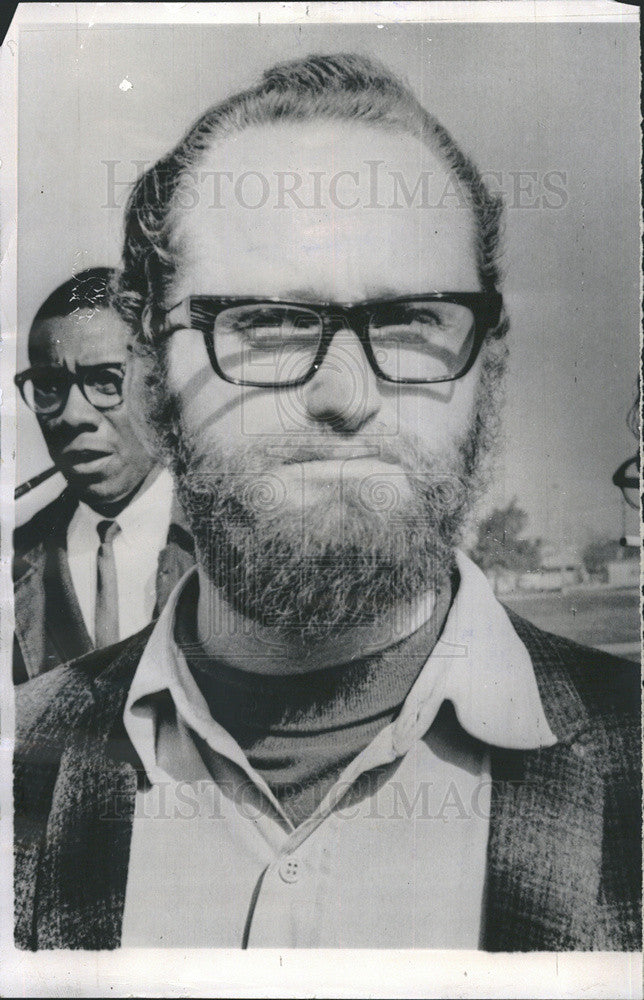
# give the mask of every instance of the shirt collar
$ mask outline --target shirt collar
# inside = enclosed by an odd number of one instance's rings
[[[460,724],[471,736],[488,744],[507,749],[525,750],[554,745],[557,741],[545,717],[530,655],[514,629],[507,614],[492,592],[490,585],[482,571],[463,553],[456,552],[460,583],[439,640],[408,696],[394,728],[394,743],[401,751],[421,733],[426,732],[444,699],[452,702]]]
[[[148,487],[136,495],[132,501],[113,520],[117,521],[124,535],[157,534],[159,524],[165,533],[169,521],[173,495],[173,485],[170,473],[163,468]],[[74,520],[73,528],[77,530],[86,530],[95,535],[98,523],[107,519],[83,502],[79,501]]]
[[[169,691],[179,715],[192,729],[201,734],[214,727],[220,736],[226,735],[210,714],[206,702],[189,670],[184,656],[173,637],[178,600],[184,588],[197,569],[194,565],[181,579],[171,593],[153,629],[135,673],[128,695],[124,712],[124,724],[133,745],[152,784],[167,777],[158,764],[156,752],[156,720],[154,708],[150,703],[150,696],[163,691]]]
[[[516,633],[506,613],[494,595],[484,574],[462,553],[456,553],[460,584],[439,640],[413,686],[396,721],[392,725],[391,740],[395,753],[401,755],[428,731],[443,701],[451,700],[461,727],[477,740],[502,748],[525,750],[554,745],[557,741],[546,720],[529,654]],[[159,777],[155,747],[155,719],[148,697],[168,689],[180,716],[199,734],[216,727],[220,737],[234,742],[214,720],[175,640],[174,627],[178,599],[196,568],[192,568],[176,585],[153,630],[136,671],[125,706],[124,719],[127,732],[152,782]]]

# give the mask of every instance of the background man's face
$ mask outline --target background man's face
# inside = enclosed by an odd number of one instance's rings
[[[136,436],[130,422],[125,402],[111,410],[99,411],[86,400],[77,385],[73,385],[64,410],[56,417],[40,417],[39,421],[51,458],[80,499],[96,509],[116,503],[131,494],[143,480],[152,466],[152,461]],[[32,365],[63,366],[74,372],[78,366],[126,362],[127,327],[113,310],[102,308],[98,310],[85,309],[64,317],[55,317],[41,321],[32,328],[29,341],[29,357]]]
[[[179,268],[172,296],[175,301],[191,293],[280,297],[300,300],[350,302],[369,298],[439,291],[463,291],[479,289],[473,240],[473,221],[469,210],[457,206],[437,208],[334,208],[327,199],[322,209],[276,208],[272,197],[263,208],[247,209],[231,199],[224,212],[211,209],[204,193],[201,203],[178,219]],[[376,379],[357,337],[351,330],[338,331],[320,370],[305,386],[291,390],[261,390],[235,387],[211,373],[202,339],[182,330],[171,339],[169,360],[171,388],[179,394],[186,428],[198,434],[197,447],[205,456],[211,439],[232,452],[250,444],[262,446],[334,429],[338,459],[282,465],[278,473],[286,489],[285,503],[302,504],[302,493],[312,498],[338,479],[381,475],[391,482],[397,467],[374,456],[352,457],[350,440],[394,447],[400,435],[411,435],[420,446],[440,456],[469,428],[480,364],[461,380],[440,385],[398,386]],[[448,173],[442,163],[414,138],[338,122],[253,128],[218,144],[215,162],[205,161],[204,168],[227,169],[235,177],[257,168],[259,152],[264,175],[270,179],[279,171],[292,171],[306,179],[317,170],[327,179],[343,170],[360,172],[362,197],[368,190],[368,160],[383,160],[387,169],[401,171],[411,191],[422,168],[433,172],[437,192],[444,190]],[[349,203],[355,195],[355,186],[338,187],[338,197]]]

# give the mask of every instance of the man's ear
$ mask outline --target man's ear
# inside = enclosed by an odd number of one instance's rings
[[[143,336],[143,340],[146,345],[149,345],[152,341],[152,325],[151,321],[152,317],[152,310],[150,304],[146,303],[141,314],[141,329]]]
[[[141,348],[133,338],[127,345],[128,355],[125,370],[123,393],[130,421],[137,437],[147,452],[155,461],[159,461],[159,451],[156,445],[155,435],[148,421],[147,410],[148,389],[146,376],[148,367],[151,363],[150,354]]]

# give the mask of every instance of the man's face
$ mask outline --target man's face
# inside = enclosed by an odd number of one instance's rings
[[[199,544],[225,550],[228,578],[218,580],[237,604],[256,581],[255,615],[273,603],[267,616],[287,624],[293,608],[280,613],[290,588],[310,622],[319,610],[328,624],[340,625],[351,601],[364,611],[369,602],[368,568],[381,579],[374,601],[430,586],[437,572],[445,571],[446,549],[462,520],[466,489],[463,454],[471,436],[481,361],[458,381],[429,385],[395,385],[376,378],[357,335],[346,324],[336,334],[316,375],[302,387],[281,389],[239,387],[221,380],[211,369],[202,335],[186,329],[174,333],[168,344],[167,385],[181,415],[182,437],[189,453],[188,470],[179,485]],[[191,294],[276,297],[304,302],[350,303],[368,299],[447,291],[479,290],[471,211],[460,206],[399,208],[333,207],[275,209],[273,198],[260,208],[248,209],[231,197],[224,212],[213,209],[205,193],[198,206],[178,216],[175,231],[176,275],[167,306]],[[399,171],[412,191],[420,170],[431,170],[438,192],[444,189],[449,177],[442,163],[414,138],[352,124],[320,123],[249,129],[217,144],[215,159],[200,164],[205,170],[226,168],[236,178],[260,165],[267,179],[284,170],[309,178],[314,170],[327,179],[345,170],[360,173],[360,191],[368,190],[368,161],[383,160],[388,171]],[[251,567],[233,591],[230,565]],[[325,602],[325,591],[339,595],[334,611]],[[315,569],[308,576],[303,569],[311,559]],[[390,552],[394,537],[402,550]],[[408,587],[400,583],[408,568]]]
[[[52,459],[78,497],[96,510],[108,509],[133,493],[151,469],[153,463],[136,436],[130,422],[125,402],[110,410],[98,410],[85,398],[77,385],[72,385],[64,410],[54,417],[39,417],[39,423]],[[98,310],[84,309],[65,317],[55,317],[41,321],[32,328],[29,340],[30,364],[55,368],[65,367],[73,372],[82,367],[105,364],[126,364],[127,327],[112,309],[102,308]]]

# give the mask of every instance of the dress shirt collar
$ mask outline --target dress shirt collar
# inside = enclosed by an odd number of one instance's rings
[[[74,514],[70,522],[68,530],[68,534],[93,540],[97,533],[97,525],[106,518],[95,511],[84,502],[79,501]]]
[[[167,531],[173,494],[173,485],[170,473],[163,468],[148,487],[136,495],[129,505],[121,511],[117,517],[107,519],[117,521],[124,537],[157,534],[159,524],[164,535]],[[107,518],[95,511],[83,501],[79,501],[75,514],[70,525],[70,530],[96,535],[98,524]]]
[[[451,700],[461,726],[474,738],[498,747],[525,750],[554,745],[557,741],[546,720],[528,651],[515,632],[506,613],[494,595],[484,575],[463,553],[457,553],[460,584],[439,640],[408,695],[398,718],[388,727],[390,738],[386,741],[396,755],[402,755],[427,732],[444,700]],[[168,689],[180,717],[203,738],[226,744],[231,756],[238,757],[241,752],[232,738],[215,722],[174,638],[175,613],[179,596],[195,568],[183,577],[171,595],[151,635],[133,679],[123,716],[126,729],[151,781],[160,777],[155,748],[155,717],[148,696]]]

